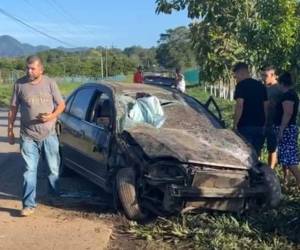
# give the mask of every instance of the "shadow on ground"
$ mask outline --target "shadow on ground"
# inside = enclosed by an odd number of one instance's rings
[[[37,201],[38,203],[62,209],[69,211],[73,211],[85,213],[95,213],[103,215],[108,214],[110,216],[115,213],[113,206],[112,196],[106,193],[97,186],[91,183],[80,176],[73,172],[67,177],[60,178],[60,185],[62,194],[61,197],[54,196],[49,194],[49,188],[47,176],[48,174],[48,170],[45,163],[42,160],[39,165],[38,173],[37,194]],[[0,169],[1,173],[0,178],[0,200],[19,200],[21,204],[22,191],[23,173],[24,170],[20,154],[18,153],[0,153],[0,159],[1,164]],[[5,208],[0,205],[0,211],[9,212],[13,216],[18,216],[19,211],[12,209]],[[3,161],[2,159],[7,159]]]

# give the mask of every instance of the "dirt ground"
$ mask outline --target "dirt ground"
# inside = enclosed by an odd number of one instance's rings
[[[78,176],[74,175],[70,177],[61,179],[61,184],[65,197],[61,198],[50,197],[47,193],[48,182],[46,178],[47,174],[43,164],[40,164],[40,170],[38,176],[38,207],[35,214],[30,217],[20,217],[21,202],[20,199],[22,191],[22,177],[23,169],[18,144],[12,146],[8,144],[6,136],[7,114],[6,110],[0,110],[0,250],[23,250],[27,249],[36,250],[70,249],[75,250],[80,249],[107,249],[112,233],[117,215],[112,212],[110,199],[101,190]],[[16,125],[18,128],[19,124],[17,121]]]

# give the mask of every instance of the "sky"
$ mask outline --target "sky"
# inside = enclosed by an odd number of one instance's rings
[[[64,0],[0,0],[0,35],[8,35],[12,36],[23,43],[28,43],[32,45],[46,45],[54,48],[59,46],[70,47],[95,47],[99,46],[114,47],[123,49],[132,46],[141,46],[147,48],[158,45],[159,35],[167,30],[180,26],[186,26],[192,21],[187,16],[186,11],[174,12],[170,15],[162,13],[158,15],[155,12],[156,5],[154,0]],[[33,30],[6,16],[10,15],[55,39],[51,39]]]

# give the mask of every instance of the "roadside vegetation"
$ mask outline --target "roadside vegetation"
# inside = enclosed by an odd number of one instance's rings
[[[0,84],[0,107],[8,107],[10,101],[12,90],[12,85],[4,84]]]
[[[66,97],[75,89],[81,85],[78,83],[69,83],[67,82],[65,83],[58,84],[60,90],[62,95]]]

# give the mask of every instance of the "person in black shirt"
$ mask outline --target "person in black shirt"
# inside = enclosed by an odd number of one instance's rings
[[[233,70],[237,83],[234,95],[234,98],[236,102],[235,108],[234,121],[234,130],[236,130],[254,147],[259,157],[264,141],[264,129],[268,104],[266,87],[260,82],[250,77],[250,74],[248,69],[248,65],[244,63],[239,63],[235,65]]]
[[[274,118],[276,109],[276,105],[280,98],[282,94],[282,92],[278,83],[278,77],[275,70],[274,66],[270,66],[263,68],[262,75],[262,79],[266,87],[267,91],[269,105],[268,106],[268,114],[266,122],[265,136],[268,154],[268,165],[273,169],[275,168],[277,161],[277,137],[274,130]]]
[[[290,73],[283,73],[279,78],[279,82],[282,89],[283,93],[277,104],[275,118],[274,122],[278,138],[278,159],[279,163],[283,166],[285,184],[287,180],[287,175],[288,171],[292,172],[296,179],[298,185],[300,186],[300,171],[298,167],[299,161],[298,142],[298,128],[296,122],[298,112],[299,100],[298,96],[294,88],[294,84],[291,77]]]

